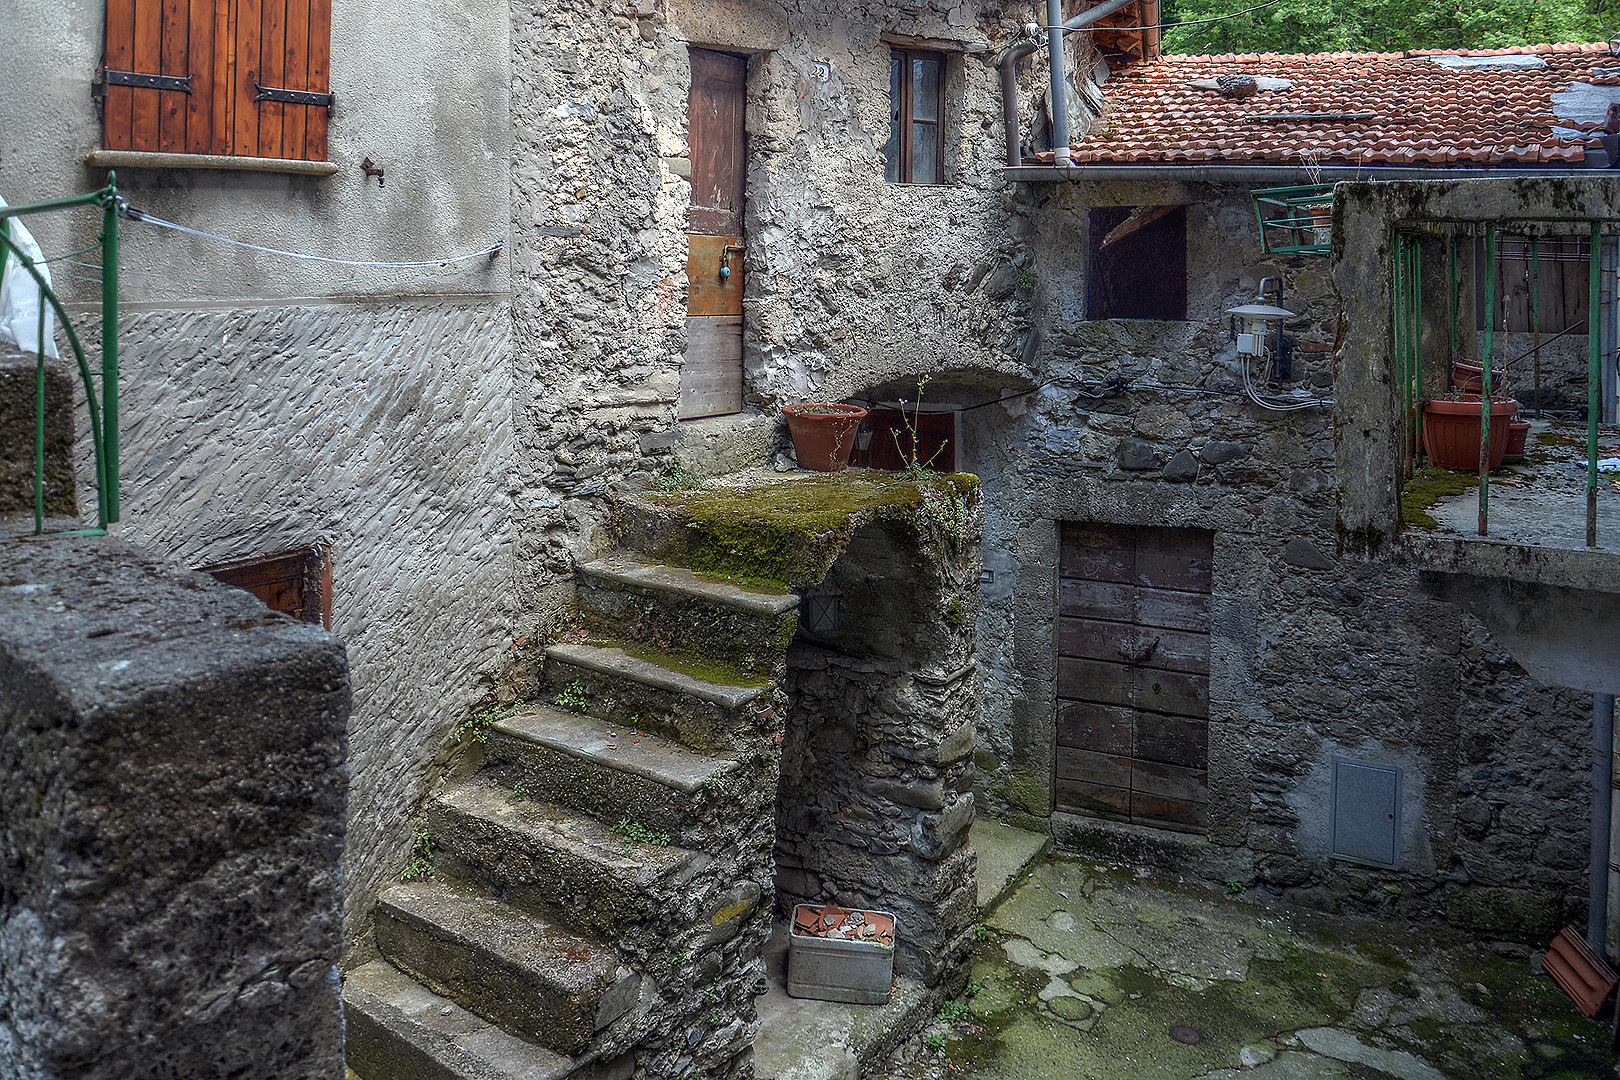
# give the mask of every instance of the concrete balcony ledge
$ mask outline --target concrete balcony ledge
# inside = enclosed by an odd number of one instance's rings
[[[1594,548],[1560,546],[1409,531],[1399,536],[1394,553],[1398,561],[1422,571],[1620,594],[1620,553],[1609,546]]]
[[[86,164],[98,168],[120,168],[214,170],[279,173],[310,176],[331,176],[340,169],[334,162],[240,156],[97,149],[85,157]]]

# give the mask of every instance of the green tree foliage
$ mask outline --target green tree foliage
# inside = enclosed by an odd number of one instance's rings
[[[1164,52],[1173,53],[1373,51],[1397,52],[1414,49],[1480,49],[1555,42],[1603,41],[1617,28],[1616,7],[1607,0],[1280,0],[1272,6],[1233,18],[1197,25],[1174,25],[1165,33]],[[1168,0],[1162,13],[1165,23],[1186,24],[1227,14],[1252,6],[1257,0]]]

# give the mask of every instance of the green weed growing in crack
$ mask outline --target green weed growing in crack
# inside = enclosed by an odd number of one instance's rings
[[[668,833],[656,832],[628,818],[624,818],[610,828],[612,833],[621,837],[626,853],[634,852],[642,843],[651,846],[666,847],[671,843]]]
[[[939,1013],[939,1020],[948,1025],[954,1025],[971,1015],[969,1007],[964,1001],[949,1001],[944,1004]]]
[[[993,936],[991,930],[983,923],[975,924],[974,931],[974,937],[976,942],[983,942],[987,941]]]
[[[491,702],[470,711],[466,718],[462,720],[457,729],[457,737],[463,740],[470,739],[481,744],[485,743],[489,732],[494,723],[511,718],[519,711],[523,703],[520,698],[503,705],[496,702]]]
[[[723,782],[723,772],[721,768],[717,768],[704,780],[703,785],[704,790],[712,794],[720,789]]]
[[[1224,884],[1226,895],[1230,897],[1240,896],[1246,891],[1246,887],[1242,881],[1238,879],[1227,879]]]
[[[581,680],[574,680],[567,684],[555,697],[554,704],[558,707],[582,714],[587,713],[592,702],[586,685]]]
[[[690,957],[689,949],[683,948],[673,955],[671,959],[671,966],[677,969],[689,962]]]
[[[434,858],[431,835],[427,829],[418,829],[412,850],[413,857],[400,874],[401,881],[409,883],[425,878],[431,878],[435,872]]]
[[[682,460],[678,455],[673,457],[663,473],[651,480],[651,487],[656,491],[668,493],[701,490],[705,485],[704,479],[688,469]]]
[[[943,1035],[936,1033],[929,1034],[925,1041],[927,1046],[932,1050],[939,1052],[943,1051],[945,1043]]]
[[[513,803],[524,801],[528,798],[528,794],[525,783],[521,780],[516,782],[506,800]]]

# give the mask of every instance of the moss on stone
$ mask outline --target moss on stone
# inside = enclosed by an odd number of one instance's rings
[[[1401,519],[1403,526],[1433,529],[1438,527],[1438,521],[1426,511],[1443,498],[1462,494],[1472,487],[1477,487],[1480,481],[1477,476],[1427,464],[1416,471],[1414,476],[1406,482],[1401,495]]]
[[[618,648],[629,656],[717,685],[745,687],[762,687],[771,685],[773,681],[764,675],[749,674],[722,658],[686,650],[660,651],[638,642],[607,638],[596,638],[591,644],[606,648]]]
[[[685,519],[687,541],[659,554],[662,559],[748,587],[775,589],[811,587],[822,581],[858,526],[896,514],[914,514],[932,501],[963,502],[978,492],[979,480],[970,474],[932,474],[918,475],[865,472],[761,480],[738,487],[711,487],[701,491],[647,495]]]

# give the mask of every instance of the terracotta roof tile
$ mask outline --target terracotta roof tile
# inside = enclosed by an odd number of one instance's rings
[[[1570,43],[1501,49],[1383,53],[1173,55],[1121,68],[1103,86],[1106,115],[1073,149],[1076,162],[1227,161],[1380,164],[1415,163],[1581,162],[1596,138],[1560,139],[1552,128],[1585,129],[1555,118],[1553,97],[1576,82],[1620,86],[1620,63],[1607,45]],[[1224,74],[1271,76],[1291,80],[1291,88],[1236,100],[1188,84]],[[1525,56],[1539,56],[1541,65],[1507,70],[1443,68],[1434,57]],[[1330,114],[1374,113],[1373,118],[1352,118]]]

